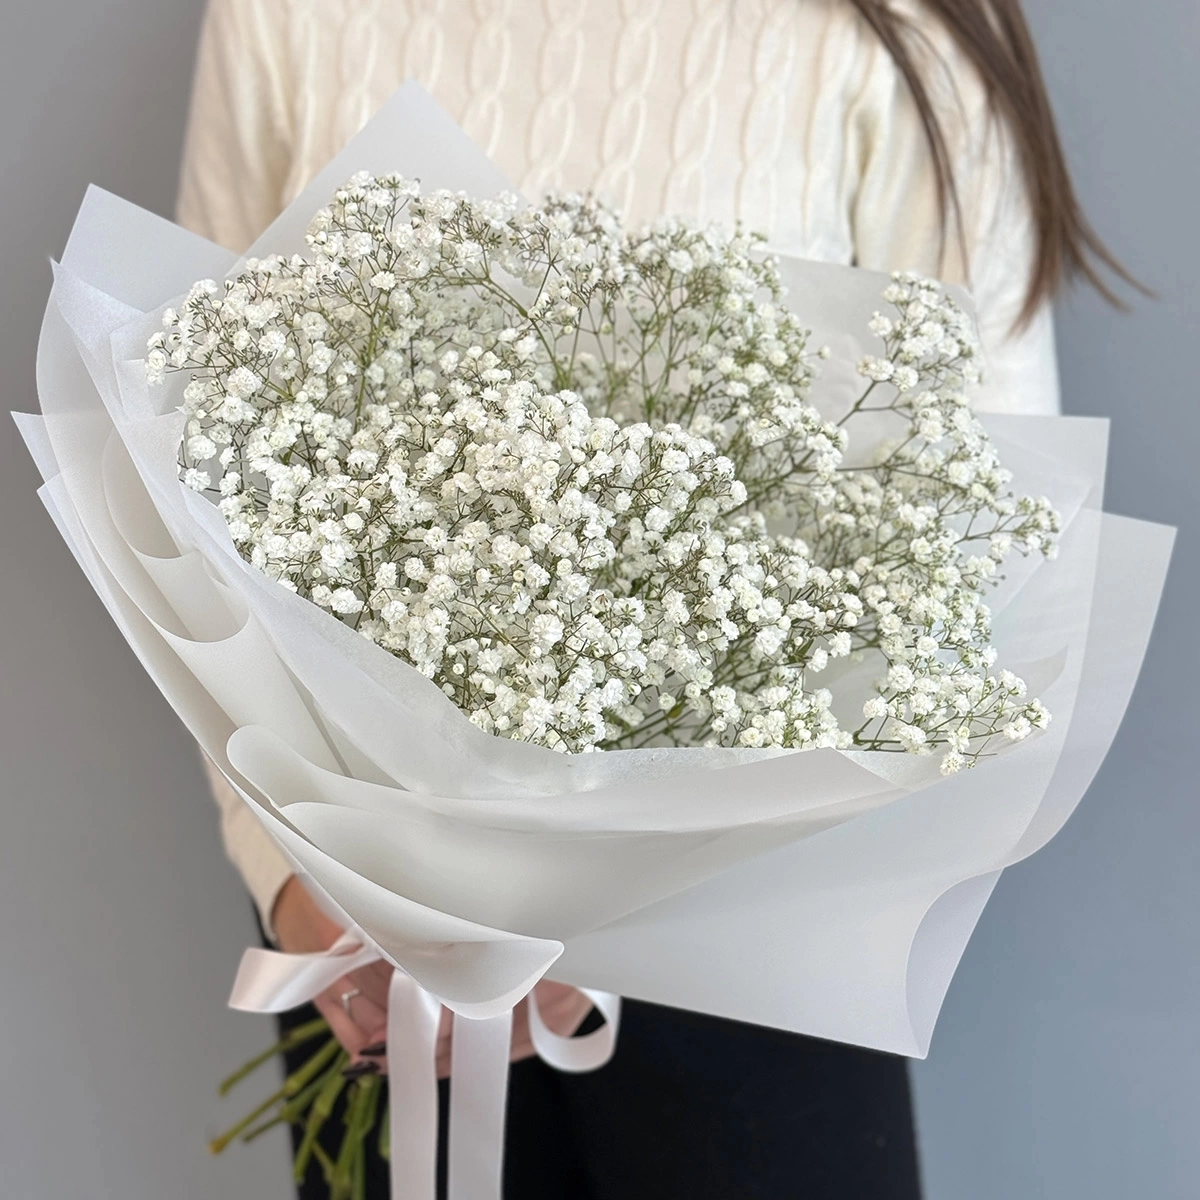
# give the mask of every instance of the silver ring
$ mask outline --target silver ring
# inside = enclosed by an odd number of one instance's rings
[[[361,989],[353,988],[342,993],[340,997],[341,1006],[348,1017],[352,1017],[350,1006],[351,1001],[362,994]]]

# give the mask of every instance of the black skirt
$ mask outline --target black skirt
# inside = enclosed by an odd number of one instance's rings
[[[603,1069],[584,1075],[563,1074],[532,1058],[511,1070],[504,1172],[504,1200],[919,1200],[920,1191],[906,1059],[643,1003],[625,1001],[616,1055]],[[387,1164],[374,1155],[369,1163],[369,1200],[388,1200]],[[328,1192],[315,1165],[299,1191],[300,1200],[327,1200]],[[445,1131],[448,1087],[441,1084],[440,1196],[444,1196]],[[326,1124],[327,1150],[334,1154],[341,1123],[336,1117]],[[316,1016],[310,1007],[283,1016],[284,1029]],[[303,1049],[289,1060],[290,1071],[307,1057]]]

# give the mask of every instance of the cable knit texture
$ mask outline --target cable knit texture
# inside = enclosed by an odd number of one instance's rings
[[[1034,228],[1007,135],[989,115],[984,90],[946,35],[914,0],[893,0],[916,25],[926,73],[948,140],[962,199],[966,261],[951,235],[943,255],[935,176],[915,106],[893,61],[846,0],[212,0],[202,36],[181,183],[179,217],[184,224],[233,249],[244,249],[405,79],[418,80],[531,199],[549,190],[594,190],[638,221],[665,213],[697,220],[742,221],[784,252],[885,270],[913,268],[973,287],[992,376],[1015,409],[1056,412],[1058,393],[1049,310],[1018,337],[1009,336],[1030,274]],[[215,780],[225,843],[265,917],[291,867],[225,782]]]

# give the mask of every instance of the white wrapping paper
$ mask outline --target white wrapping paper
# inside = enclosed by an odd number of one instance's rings
[[[84,572],[167,699],[336,917],[434,997],[470,1019],[500,1018],[547,971],[567,982],[912,1055],[924,1055],[948,982],[999,872],[1052,837],[1086,789],[1114,736],[1142,659],[1169,556],[1171,530],[1102,513],[1106,425],[1075,418],[997,416],[986,421],[1019,490],[1048,494],[1066,517],[1058,561],[1018,561],[993,600],[1000,661],[1024,675],[1055,715],[1049,730],[965,773],[942,780],[933,760],[873,753],[646,750],[571,757],[481,733],[417,672],[249,567],[234,550],[217,509],[178,482],[176,457],[182,422],[171,386],[150,392],[138,361],[161,310],[201,276],[223,277],[237,266],[229,253],[95,188],[87,194],[54,280],[37,359],[41,413],[17,418],[46,483],[40,494]],[[354,170],[395,170],[482,196],[504,186],[496,169],[418,88],[407,86],[259,239],[253,253],[296,251],[309,215]],[[789,302],[835,351],[817,400],[834,411],[857,385],[836,363],[857,361],[882,279],[851,268],[787,261]]]

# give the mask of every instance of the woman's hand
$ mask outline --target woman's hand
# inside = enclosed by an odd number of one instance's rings
[[[385,1050],[388,991],[393,968],[382,960],[344,975],[316,998],[314,1004],[355,1064],[373,1063],[377,1069],[386,1070]],[[312,953],[329,949],[343,932],[318,906],[296,875],[284,884],[272,909],[272,921],[280,949],[290,953]],[[535,988],[544,1021],[553,1032],[568,1036],[580,1026],[593,1006],[580,991],[563,984],[543,980]],[[523,1001],[515,1008],[511,1060],[518,1061],[535,1054],[529,1032],[527,1001]],[[453,1014],[443,1007],[437,1043],[437,1076],[444,1079],[450,1075],[450,1054]],[[342,996],[350,997],[343,1006]]]
[[[314,999],[314,1004],[354,1063],[371,1060],[375,1055],[363,1055],[363,1049],[373,1050],[385,1041],[388,992],[393,967],[381,960],[342,976]],[[279,892],[272,910],[272,921],[280,949],[290,953],[312,953],[327,950],[341,936],[342,929],[321,910],[297,876],[291,876]],[[343,1006],[343,995],[350,997]]]

